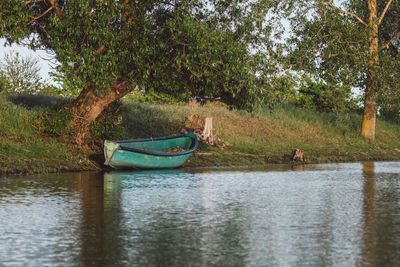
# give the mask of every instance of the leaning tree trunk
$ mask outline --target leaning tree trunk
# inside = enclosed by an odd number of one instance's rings
[[[377,14],[377,0],[369,0],[368,5],[370,13],[369,21],[370,33],[369,39],[370,43],[369,50],[369,59],[368,66],[367,83],[367,87],[365,93],[364,107],[364,111],[361,130],[361,136],[365,137],[367,141],[375,141],[376,117],[376,98],[378,86],[378,83],[376,75],[376,70],[379,63],[379,55],[378,32],[378,26],[379,26]]]
[[[89,127],[92,122],[97,118],[106,107],[113,102],[121,98],[130,92],[134,90],[134,87],[127,87],[125,82],[119,82],[121,83],[116,83],[111,86],[110,92],[104,95],[99,95],[94,88],[83,90],[76,100],[72,104],[70,107],[70,112],[73,118],[69,126],[71,130],[75,133],[74,142],[79,145],[83,144],[85,138],[89,133]]]

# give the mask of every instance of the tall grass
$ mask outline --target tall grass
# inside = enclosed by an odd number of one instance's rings
[[[26,173],[55,172],[65,170],[94,169],[94,165],[86,159],[84,154],[70,149],[66,143],[54,139],[42,138],[38,130],[35,126],[36,120],[43,110],[37,105],[33,105],[28,109],[23,105],[14,105],[5,94],[0,94],[0,174],[5,173]],[[41,103],[47,102],[47,99]]]
[[[3,135],[7,135],[19,137],[32,137],[37,135],[36,129],[34,127],[34,122],[38,115],[38,111],[34,110],[28,110],[20,106],[15,105],[8,100],[6,95],[0,93],[0,131]]]

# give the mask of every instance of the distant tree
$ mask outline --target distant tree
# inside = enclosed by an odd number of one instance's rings
[[[14,51],[9,51],[11,52],[5,54],[3,61],[0,62],[0,71],[2,74],[4,81],[2,86],[4,86],[4,91],[12,94],[29,93],[37,93],[44,87],[44,83],[40,75],[40,68],[38,62],[38,60],[30,56],[26,57],[22,57],[19,53]]]
[[[361,131],[361,135],[371,142],[375,139],[376,118],[379,99],[384,102],[385,96],[394,95],[395,91],[399,90],[400,78],[400,59],[399,55],[400,47],[400,1],[396,0],[379,1],[375,0],[348,0],[335,2],[326,0],[300,1],[288,0],[290,1],[277,1],[275,12],[280,12],[292,23],[293,35],[288,40],[290,64],[293,69],[309,73],[332,84],[342,84],[363,89],[364,93],[364,110]]]
[[[188,93],[192,96],[220,98],[225,102],[240,107],[247,107],[257,100],[261,76],[257,72],[248,62],[252,61],[251,47],[259,46],[261,38],[265,41],[269,31],[263,23],[266,9],[261,1],[154,0],[142,1],[126,0],[122,1],[106,0],[101,1],[81,0],[57,0],[37,1],[4,0],[0,1],[0,36],[6,37],[9,42],[19,42],[25,38],[29,38],[31,47],[53,50],[60,65],[58,70],[68,82],[68,87],[77,89],[79,95],[69,108],[72,118],[68,127],[75,133],[75,143],[82,143],[88,133],[89,126],[109,104],[138,88],[173,95]]]

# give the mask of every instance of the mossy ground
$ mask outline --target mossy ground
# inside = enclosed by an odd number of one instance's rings
[[[218,137],[229,144],[224,150],[200,144],[198,151],[187,162],[184,166],[243,166],[262,165],[272,163],[289,163],[292,150],[302,149],[308,163],[364,161],[400,160],[400,125],[378,120],[375,143],[367,143],[359,135],[362,115],[351,113],[319,113],[314,111],[286,106],[277,107],[273,110],[261,110],[252,114],[244,111],[230,110],[218,103],[201,106],[197,104],[179,105],[155,105],[124,102],[123,126],[125,138],[145,138],[178,134],[183,126],[184,118],[189,114],[198,114],[213,117],[214,131]],[[65,141],[42,136],[37,128],[36,120],[43,111],[44,107],[63,100],[38,96],[21,98],[13,103],[4,95],[0,95],[0,173],[35,173],[69,171],[88,170],[101,168],[103,159],[101,150],[89,151],[70,147]],[[101,149],[101,139],[98,145]]]

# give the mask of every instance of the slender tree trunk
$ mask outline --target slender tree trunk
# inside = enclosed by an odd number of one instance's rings
[[[365,93],[364,107],[364,111],[361,130],[361,136],[365,137],[367,141],[375,141],[376,117],[376,98],[378,87],[378,83],[376,75],[376,70],[379,63],[379,55],[378,32],[378,26],[379,26],[377,14],[377,0],[368,0],[368,5],[370,13],[369,24],[370,31],[369,42],[370,43],[369,50],[368,75],[367,73],[367,85]]]
[[[117,100],[121,98],[130,92],[134,90],[134,87],[127,87],[126,82],[114,83],[111,88],[109,93],[105,95],[98,95],[95,89],[91,88],[84,90],[72,104],[70,108],[70,112],[73,117],[69,127],[75,134],[74,142],[79,145],[83,144],[86,136],[88,136],[90,124],[95,120],[108,105]]]

